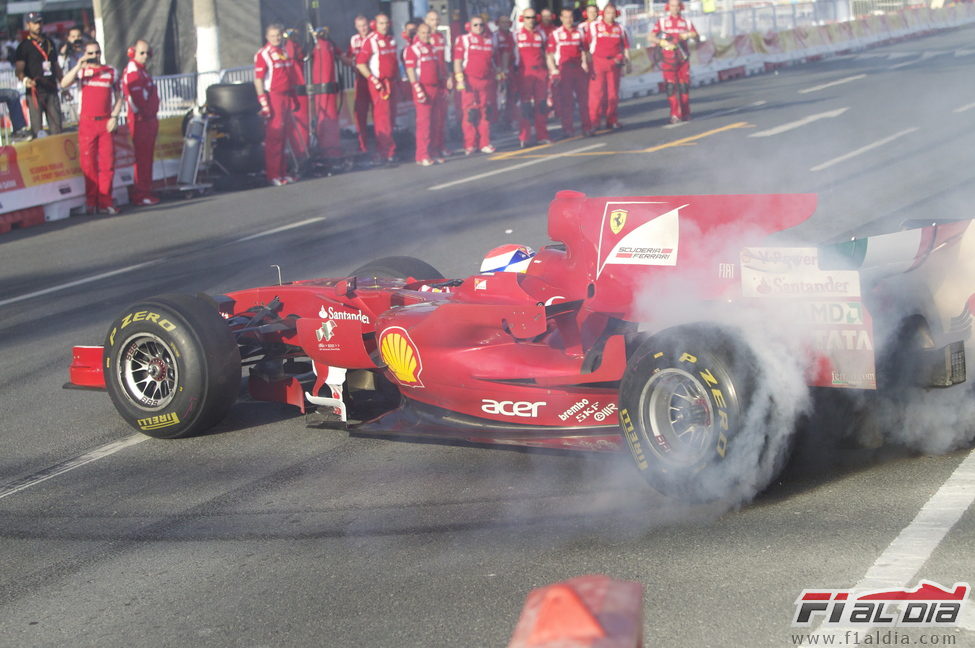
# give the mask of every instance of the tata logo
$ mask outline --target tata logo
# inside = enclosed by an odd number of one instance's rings
[[[508,401],[500,401],[489,399],[482,399],[482,409],[483,413],[515,417],[536,418],[538,414],[539,407],[546,405],[546,402]]]
[[[622,230],[625,225],[629,211],[622,209],[618,209],[611,212],[609,217],[610,221],[610,226],[612,233],[618,235]]]

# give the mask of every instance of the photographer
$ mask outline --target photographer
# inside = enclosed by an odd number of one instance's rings
[[[73,27],[68,30],[66,41],[61,47],[59,52],[60,56],[59,60],[62,70],[69,70],[73,68],[83,56],[85,47],[85,41],[80,27]]]
[[[58,62],[57,52],[53,43],[41,33],[44,20],[40,12],[30,12],[26,17],[28,36],[19,45],[15,54],[15,69],[17,77],[22,80],[26,91],[31,129],[35,137],[42,128],[42,115],[46,113],[48,124],[47,134],[61,133],[62,125],[58,84],[62,76],[62,70]]]
[[[114,175],[115,151],[113,135],[117,128],[123,97],[120,91],[118,75],[115,69],[101,63],[101,49],[97,42],[86,43],[82,59],[61,79],[61,87],[67,89],[76,82],[80,85],[81,99],[81,112],[78,131],[79,161],[85,180],[87,212],[115,215],[120,212],[113,202],[112,189]]]

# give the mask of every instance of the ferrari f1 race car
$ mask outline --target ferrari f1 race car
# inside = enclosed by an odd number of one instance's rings
[[[244,369],[252,399],[288,403],[305,412],[365,434],[450,438],[474,442],[595,451],[628,451],[650,485],[668,495],[693,501],[749,497],[765,487],[783,466],[795,420],[808,405],[809,387],[867,391],[948,387],[963,383],[971,350],[975,233],[970,221],[909,223],[900,231],[821,247],[770,245],[769,238],[811,217],[817,197],[805,194],[679,196],[606,198],[563,190],[551,202],[548,214],[549,243],[536,252],[523,246],[499,266],[462,279],[446,279],[429,264],[406,256],[379,259],[338,278],[287,282],[214,296],[163,295],[133,304],[110,325],[103,346],[75,346],[70,386],[106,389],[121,416],[133,427],[152,437],[171,439],[199,434],[220,422],[239,396]]]

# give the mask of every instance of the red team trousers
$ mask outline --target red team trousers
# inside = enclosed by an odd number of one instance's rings
[[[590,119],[593,128],[600,128],[600,115],[605,114],[607,127],[618,123],[617,111],[619,100],[619,89],[621,73],[621,67],[613,58],[593,57],[588,99]]]
[[[367,81],[373,109],[373,118],[377,149],[381,159],[385,160],[395,156],[395,143],[392,136],[393,128],[393,111],[395,105],[391,91],[389,97],[384,99],[379,92],[371,83]]]
[[[490,78],[480,79],[468,77],[465,81],[466,89],[461,92],[462,126],[465,149],[479,149],[490,145],[490,125],[495,119],[497,91],[496,82]],[[480,116],[476,125],[470,121],[471,110],[477,110]]]
[[[78,139],[79,143],[79,163],[85,179],[86,207],[102,209],[113,206],[112,189],[114,175],[115,153],[113,134],[107,131],[107,118],[95,118],[81,117],[79,121]]]
[[[415,158],[417,162],[432,158],[440,155],[443,148],[443,130],[436,125],[442,124],[446,115],[446,103],[443,99],[444,90],[434,84],[422,84],[426,97],[426,101],[422,103],[416,99],[414,92],[414,101],[416,117],[416,154]]]
[[[134,193],[133,197],[136,201],[153,197],[153,168],[154,148],[158,130],[158,120],[154,117],[146,119],[133,119],[129,121],[134,149],[135,165]]]
[[[520,100],[524,106],[534,100],[534,124],[537,140],[549,140],[546,122],[547,118],[547,108],[546,104],[548,93],[547,71],[543,68],[538,70],[530,69],[520,71],[519,90]],[[530,138],[532,122],[522,110],[520,117],[520,125],[519,140],[523,142]]]
[[[269,99],[271,116],[266,123],[265,150],[266,175],[268,179],[282,178],[286,176],[287,170],[287,165],[284,153],[284,145],[286,134],[294,132],[295,128],[294,108],[295,104],[295,97],[292,93],[282,92],[269,92]]]
[[[579,62],[564,63],[560,68],[557,89],[557,96],[558,114],[561,120],[564,135],[569,136],[574,135],[573,120],[574,106],[578,104],[582,132],[590,132],[591,126],[588,104],[588,86],[589,78],[587,72],[583,70]]]
[[[690,118],[689,92],[681,92],[681,88],[688,88],[690,82],[689,61],[678,62],[675,58],[665,58],[661,68],[665,83],[674,84],[676,92],[668,95],[671,116],[686,120]]]
[[[367,141],[368,123],[368,116],[371,105],[370,83],[362,75],[357,73],[355,77],[354,90],[354,113],[360,151],[364,153],[368,151]]]

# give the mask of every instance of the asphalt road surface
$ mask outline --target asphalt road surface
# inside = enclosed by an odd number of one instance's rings
[[[602,573],[643,584],[645,646],[793,646],[803,637],[790,623],[802,589],[973,582],[975,465],[970,442],[947,454],[929,455],[896,445],[864,450],[830,442],[827,423],[803,432],[786,473],[755,501],[741,510],[683,506],[646,488],[625,456],[543,453],[365,438],[310,427],[288,406],[241,402],[210,436],[178,441],[147,440],[123,424],[105,394],[62,390],[73,344],[100,344],[111,320],[136,298],[167,292],[212,293],[275,282],[275,263],[287,279],[340,275],[373,258],[396,254],[422,257],[451,277],[474,273],[485,250],[504,242],[545,244],[545,210],[555,191],[574,188],[595,195],[810,192],[819,194],[819,212],[792,235],[818,242],[888,229],[910,218],[975,217],[975,28],[969,27],[693,91],[694,121],[668,128],[662,96],[626,102],[623,131],[516,152],[509,138],[496,156],[453,157],[447,165],[421,169],[411,163],[270,188],[171,202],[109,218],[79,217],[2,236],[0,247],[0,646],[505,646],[530,589],[583,574]],[[958,628],[898,630],[905,641],[975,646],[975,621],[969,613]],[[934,407],[925,433],[945,424]]]

